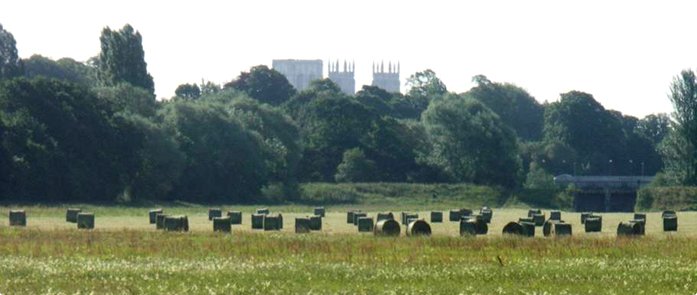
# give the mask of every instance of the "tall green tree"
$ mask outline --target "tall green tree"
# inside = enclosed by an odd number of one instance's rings
[[[96,76],[95,69],[83,63],[74,60],[70,58],[62,58],[56,61],[36,54],[27,59],[23,59],[22,63],[24,67],[26,77],[35,77],[39,76],[68,81],[86,86],[91,87],[96,85]]]
[[[375,164],[374,162],[366,157],[364,152],[359,148],[353,148],[344,152],[342,161],[337,168],[335,179],[338,182],[365,182],[374,180]]]
[[[666,167],[666,171],[671,177],[681,184],[686,185],[697,185],[697,78],[693,70],[689,69],[681,72],[678,76],[674,77],[670,89],[670,93],[669,97],[674,107],[672,130],[662,145],[661,149]]]
[[[101,51],[98,58],[98,77],[100,82],[106,86],[115,86],[121,83],[125,82],[137,87],[140,87],[154,93],[154,84],[152,76],[147,71],[147,64],[145,61],[141,34],[133,29],[128,23],[121,30],[117,31],[112,30],[108,27],[104,28],[100,37],[101,47]]]
[[[448,91],[446,85],[439,79],[434,71],[428,69],[423,71],[416,73],[407,78],[406,84],[409,89],[408,95],[413,96],[423,96],[421,97],[439,96],[447,93]]]
[[[261,102],[273,105],[279,105],[289,100],[296,92],[295,88],[290,84],[285,76],[275,70],[271,69],[264,65],[260,65],[251,68],[250,72],[242,72],[237,79],[225,85],[224,88],[232,88],[246,93],[251,97]]]
[[[0,24],[0,80],[16,77],[22,75],[22,67],[21,60],[19,59],[14,36],[8,31],[3,28],[2,24]]]

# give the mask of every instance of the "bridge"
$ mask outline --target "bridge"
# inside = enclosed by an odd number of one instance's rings
[[[554,178],[555,184],[563,186],[574,185],[576,189],[574,195],[573,206],[575,211],[608,212],[633,212],[636,203],[637,191],[643,186],[648,184],[653,180],[653,176],[573,176],[566,174]]]

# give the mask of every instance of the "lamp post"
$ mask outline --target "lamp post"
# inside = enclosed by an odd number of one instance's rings
[[[612,165],[613,161],[611,158],[608,162],[609,171],[609,175],[607,176],[611,176],[612,174]]]

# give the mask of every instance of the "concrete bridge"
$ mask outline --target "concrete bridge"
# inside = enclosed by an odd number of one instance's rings
[[[574,194],[573,206],[576,211],[609,212],[633,212],[636,203],[637,191],[643,186],[648,184],[653,180],[653,176],[573,176],[566,174],[555,177],[554,181],[557,185],[566,186],[573,183],[577,190]]]

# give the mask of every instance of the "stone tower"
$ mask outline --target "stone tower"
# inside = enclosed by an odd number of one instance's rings
[[[379,64],[373,63],[373,79],[372,86],[376,86],[382,88],[389,92],[400,92],[400,63],[394,64],[390,62],[388,64],[387,69],[385,69],[385,65],[383,61]]]
[[[355,80],[354,76],[355,70],[355,63],[348,64],[345,60],[343,64],[343,69],[341,69],[339,61],[337,59],[336,63],[328,62],[328,76],[332,81],[338,85],[343,92],[349,95],[353,95],[355,92]]]
[[[273,69],[283,74],[294,87],[299,91],[306,89],[309,85],[311,81],[323,79],[323,64],[322,60],[302,60],[286,59],[284,60],[273,60],[272,65]]]

